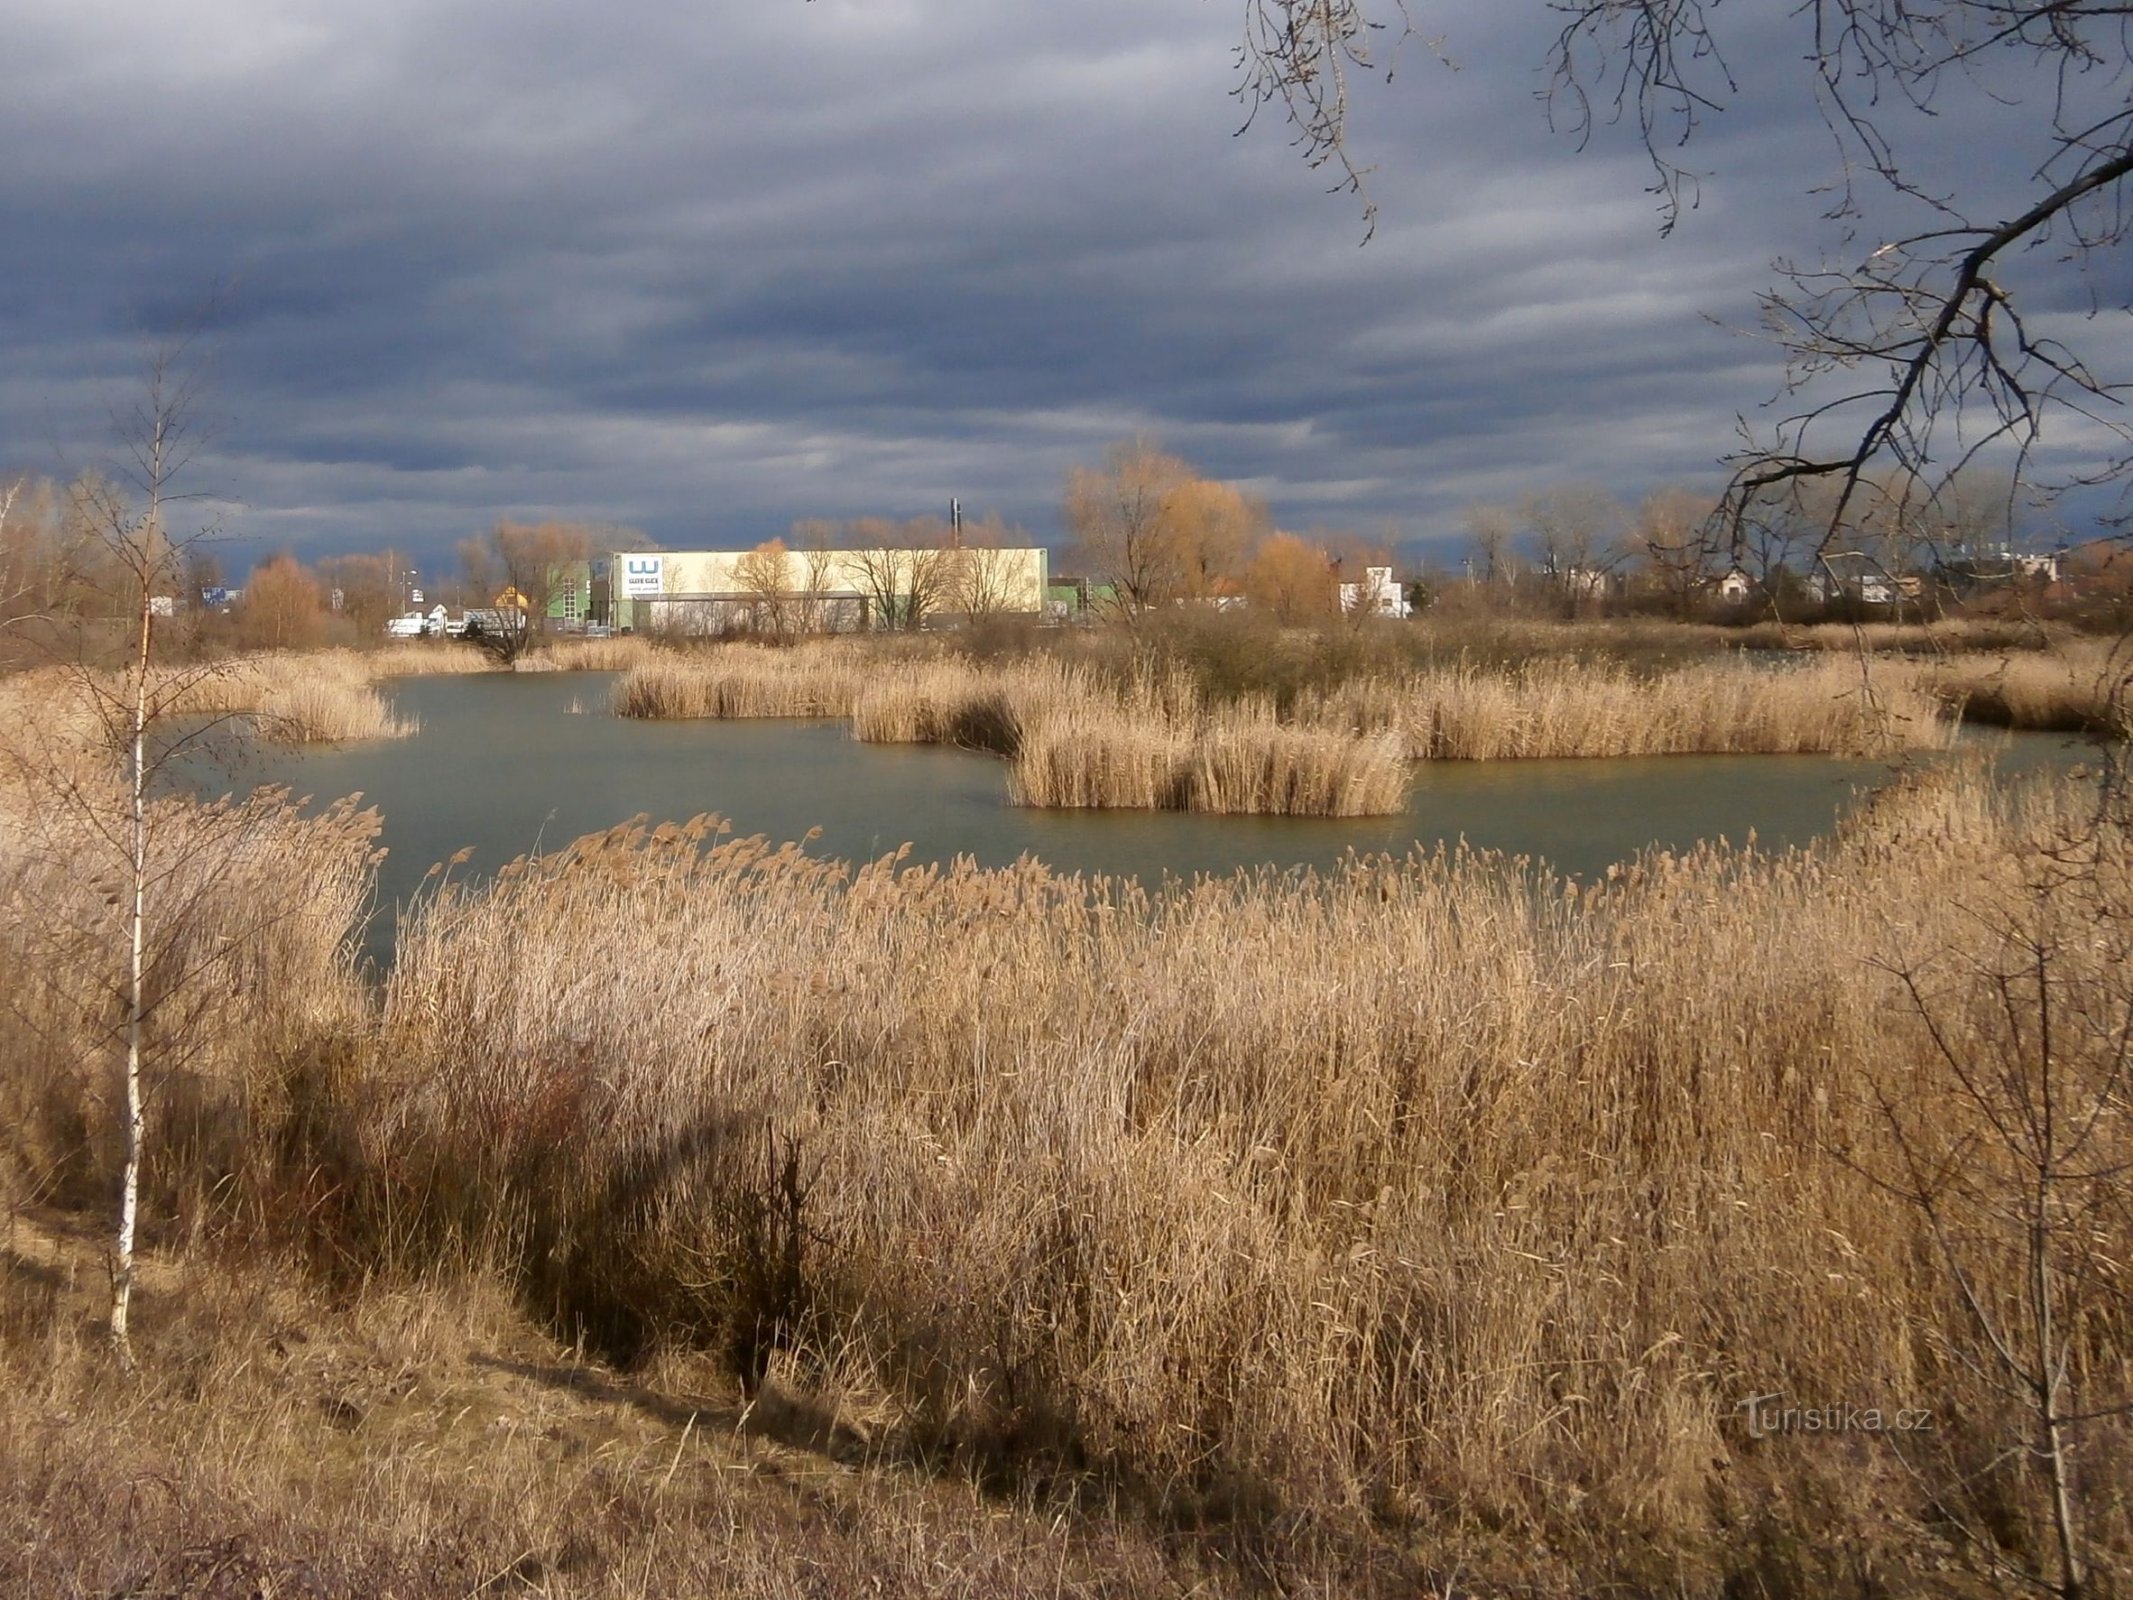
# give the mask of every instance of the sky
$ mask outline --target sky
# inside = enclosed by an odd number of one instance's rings
[[[109,412],[137,391],[145,353],[191,324],[211,357],[210,438],[187,483],[241,551],[319,555],[395,544],[432,566],[495,519],[560,517],[635,527],[669,548],[745,547],[809,518],[991,512],[1056,544],[1065,474],[1137,434],[1264,498],[1283,528],[1341,530],[1448,554],[1468,505],[1563,483],[1597,483],[1630,500],[1672,482],[1714,486],[1736,429],[1778,390],[1779,355],[1756,329],[1771,257],[1814,255],[1836,155],[1817,117],[1796,25],[1776,6],[1728,23],[1740,94],[1691,146],[1699,202],[1666,237],[1634,131],[1602,127],[1584,146],[1552,128],[1538,93],[1553,22],[1539,0],[1415,0],[1416,27],[1443,40],[1384,47],[1394,79],[1358,85],[1353,141],[1379,214],[1367,244],[1359,203],[1305,165],[1273,111],[1240,136],[1235,64],[1242,0],[707,0],[360,0],[0,0],[0,469],[71,469],[109,455]],[[1960,168],[2023,170],[2023,152],[1973,105]]]

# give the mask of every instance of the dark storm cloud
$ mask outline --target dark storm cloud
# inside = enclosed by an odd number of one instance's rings
[[[951,492],[1053,535],[1062,474],[1137,430],[1266,495],[1282,521],[1450,534],[1464,502],[1576,477],[1628,492],[1703,473],[1776,376],[1767,351],[1698,315],[1747,323],[1767,256],[1812,226],[1819,201],[1800,192],[1830,157],[1806,98],[1749,99],[1694,152],[1715,174],[1675,238],[1660,240],[1641,152],[1617,136],[1581,154],[1548,130],[1533,95],[1549,22],[1539,5],[1436,7],[1457,72],[1410,45],[1397,83],[1364,96],[1356,129],[1382,219],[1366,249],[1354,200],[1323,195],[1272,121],[1234,139],[1231,3],[848,0],[749,8],[415,0],[292,8],[267,0],[109,0],[68,8],[0,0],[10,48],[0,181],[1,464],[45,465],[47,443],[91,455],[101,396],[136,370],[143,339],[186,318],[218,282],[235,281],[215,320],[223,443],[208,469],[247,538],[314,551],[391,539],[435,551],[500,514],[560,514],[639,524],[669,543],[755,541],[801,516],[938,510]]]

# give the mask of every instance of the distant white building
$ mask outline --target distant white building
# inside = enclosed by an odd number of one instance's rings
[[[1830,603],[1841,599],[1864,605],[1893,606],[1907,596],[1905,584],[1884,570],[1869,558],[1848,553],[1839,553],[1826,557],[1817,569],[1808,575],[1805,586],[1809,596],[1819,603]]]
[[[1406,619],[1412,609],[1395,580],[1391,566],[1366,566],[1362,581],[1342,583],[1339,587],[1341,610],[1347,614],[1360,613]]]

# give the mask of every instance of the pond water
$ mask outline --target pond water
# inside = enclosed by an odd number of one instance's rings
[[[397,709],[421,719],[420,734],[400,741],[256,753],[217,787],[282,781],[322,801],[359,791],[383,813],[381,905],[404,901],[432,865],[469,846],[474,872],[646,813],[660,821],[716,811],[741,834],[762,832],[778,842],[820,828],[813,853],[862,861],[910,843],[914,861],[946,861],[961,853],[998,866],[1029,852],[1060,870],[1136,875],[1145,881],[1255,866],[1331,866],[1349,851],[1376,852],[1455,842],[1543,859],[1565,873],[1592,874],[1651,845],[1680,849],[1706,839],[1756,840],[1776,848],[1825,834],[1859,793],[1890,775],[1887,763],[1817,757],[1717,756],[1420,765],[1404,815],[1356,820],[1218,817],[1179,813],[1028,811],[1008,804],[1004,761],[950,748],[859,745],[842,722],[641,722],[607,713],[612,675],[545,673],[411,678],[392,687]],[[2063,764],[2079,758],[2078,740],[1997,736],[2003,768]]]

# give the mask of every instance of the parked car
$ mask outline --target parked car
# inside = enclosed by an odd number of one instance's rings
[[[395,617],[387,621],[386,630],[389,636],[399,638],[425,637],[429,630],[429,620],[424,614],[417,612]]]

